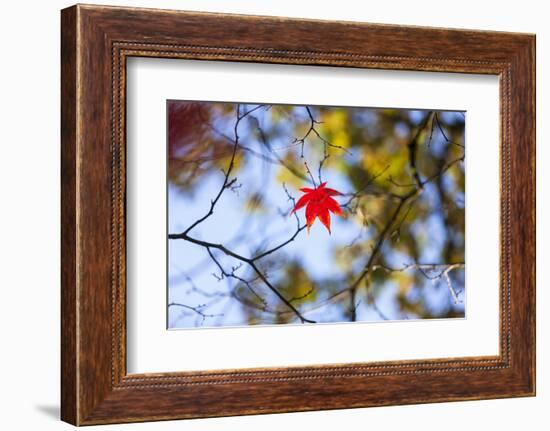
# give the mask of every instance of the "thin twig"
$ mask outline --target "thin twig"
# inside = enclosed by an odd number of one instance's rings
[[[190,310],[194,312],[202,317],[202,324],[208,318],[223,316],[223,314],[207,314],[202,311],[202,309],[206,307],[206,304],[202,304],[198,306],[190,306],[185,304],[174,302],[168,303],[168,307],[172,307],[175,306],[183,308]]]

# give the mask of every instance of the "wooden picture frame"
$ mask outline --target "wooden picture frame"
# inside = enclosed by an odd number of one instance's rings
[[[80,425],[361,407],[535,395],[535,35],[414,27],[110,7],[77,5],[62,11],[61,39],[62,177],[62,235],[61,416],[64,421]],[[325,65],[363,68],[491,74],[500,77],[501,176],[500,261],[500,354],[496,356],[237,370],[128,375],[126,371],[125,188],[125,64],[130,56],[312,65]]]

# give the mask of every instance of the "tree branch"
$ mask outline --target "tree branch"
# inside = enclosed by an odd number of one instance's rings
[[[231,159],[228,167],[225,173],[222,185],[214,199],[211,202],[209,211],[202,217],[197,220],[184,231],[180,233],[167,235],[169,239],[182,239],[206,248],[208,253],[220,270],[223,276],[229,276],[243,281],[250,287],[245,280],[237,276],[234,271],[227,273],[215,258],[210,249],[218,249],[227,255],[247,264],[256,272],[258,276],[271,291],[290,309],[298,316],[302,323],[315,323],[314,321],[304,317],[297,308],[292,305],[271,283],[263,273],[259,269],[255,262],[260,259],[278,250],[293,241],[306,226],[298,226],[296,232],[287,240],[273,248],[251,258],[243,256],[229,249],[222,244],[213,243],[206,241],[200,240],[189,235],[190,231],[211,216],[214,212],[214,208],[225,190],[231,187],[235,183],[236,178],[230,179],[231,172],[234,166],[235,158],[239,144],[239,138],[238,127],[243,118],[251,114],[264,105],[259,105],[241,114],[240,109],[240,105],[237,105],[237,118],[234,127],[234,144]]]
[[[280,300],[298,316],[302,323],[316,323],[316,321],[309,319],[305,318],[285,297],[273,286],[252,260],[249,264],[254,270],[263,282],[278,296]]]
[[[202,317],[202,324],[208,318],[223,316],[223,314],[207,314],[202,311],[206,306],[206,304],[202,304],[197,306],[191,306],[181,303],[172,302],[168,304],[168,307],[176,306],[190,310],[194,312]]]
[[[418,143],[420,136],[422,132],[428,124],[430,118],[435,114],[431,110],[426,116],[419,126],[412,140],[408,143],[409,157],[409,166],[416,185],[420,190],[424,187],[417,168],[417,159]]]

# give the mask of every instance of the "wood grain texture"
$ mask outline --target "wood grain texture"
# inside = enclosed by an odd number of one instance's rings
[[[532,395],[535,391],[535,182],[534,101],[535,39],[533,35],[213,14],[79,5],[62,11],[62,393],[62,419],[75,425],[358,407]],[[500,75],[501,133],[501,208],[500,355],[495,357],[446,358],[429,360],[280,368],[126,375],[125,324],[126,270],[125,263],[125,140],[126,60],[129,56],[140,56],[212,60],[492,74]]]
[[[77,376],[78,372],[77,357],[77,339],[76,258],[77,254],[76,245],[76,150],[76,84],[77,44],[76,9],[72,8],[62,14],[61,31],[61,138],[62,142],[61,153],[61,248],[62,261],[61,272],[61,312],[62,316],[61,335],[61,417],[65,420],[72,423],[77,422]]]

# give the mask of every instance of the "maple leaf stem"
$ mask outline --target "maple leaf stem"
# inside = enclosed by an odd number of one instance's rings
[[[313,175],[306,160],[305,159],[302,154],[301,158],[302,157],[304,160],[304,165],[306,169],[306,171],[309,176],[312,183],[314,187],[317,187],[317,185]]]

